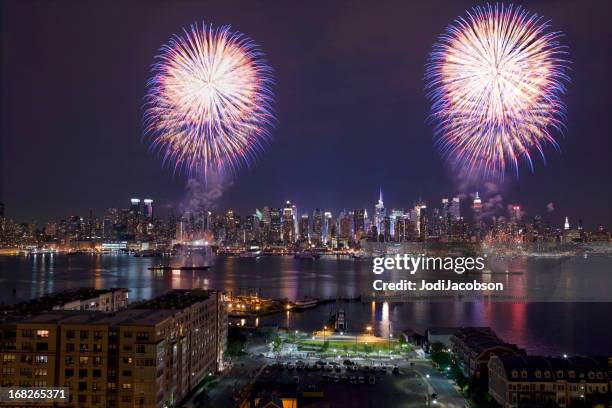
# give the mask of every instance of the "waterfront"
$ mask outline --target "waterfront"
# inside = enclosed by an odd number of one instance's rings
[[[579,297],[600,297],[611,292],[608,275],[612,269],[612,259],[607,256],[564,260],[514,260],[510,266],[512,271],[522,270],[523,274],[507,275],[490,274],[490,279],[508,279],[507,286],[522,302],[464,302],[460,301],[391,303],[351,302],[344,304],[350,330],[359,330],[371,324],[378,335],[387,336],[389,329],[395,334],[407,328],[422,330],[434,326],[491,326],[501,337],[522,347],[535,354],[555,354],[568,353],[591,354],[611,353],[612,329],[608,323],[612,318],[612,302],[529,302],[534,290],[555,287],[556,291]],[[197,287],[238,292],[258,288],[262,297],[296,299],[308,295],[322,298],[355,297],[370,290],[374,278],[369,261],[355,261],[349,258],[323,258],[313,261],[297,260],[291,257],[276,257],[249,259],[218,257],[210,261],[213,267],[208,271],[153,271],[146,269],[159,261],[154,258],[137,258],[124,254],[91,255],[81,254],[72,256],[47,254],[35,256],[0,256],[0,299],[7,303],[30,299],[49,293],[81,286],[92,286],[98,288],[129,287],[131,301],[147,299],[171,289]],[[260,324],[273,323],[294,329],[309,330],[320,328],[335,305],[331,303],[303,313],[283,313],[262,318]]]

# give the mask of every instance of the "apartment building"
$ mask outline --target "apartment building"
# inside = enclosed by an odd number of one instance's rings
[[[175,290],[159,297],[114,314],[86,311],[51,311],[28,317],[12,316],[0,322],[0,334],[3,340],[0,362],[1,366],[1,386],[45,387],[66,387],[70,389],[70,407],[126,407],[158,408],[178,402],[188,395],[205,376],[222,370],[227,336],[227,314],[224,293],[194,289],[190,290]]]
[[[492,356],[488,364],[489,394],[504,408],[515,408],[526,406],[537,408],[542,407],[553,406],[564,408],[574,405],[579,406],[594,406],[598,403],[605,404],[610,401],[612,381],[608,374],[612,366],[612,362],[609,357],[572,357],[568,358],[512,355],[505,356]]]

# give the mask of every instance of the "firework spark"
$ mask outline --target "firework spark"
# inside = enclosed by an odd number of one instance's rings
[[[519,159],[525,160],[533,171],[532,152],[537,151],[544,159],[544,145],[549,144],[558,149],[558,145],[552,134],[553,129],[562,132],[565,106],[561,99],[566,90],[568,63],[565,59],[567,49],[559,44],[560,32],[549,32],[549,23],[519,7],[498,5],[483,7],[476,7],[464,18],[460,18],[450,25],[434,47],[427,65],[426,76],[428,96],[432,103],[431,117],[436,123],[435,133],[441,154],[456,168],[466,170],[477,177],[500,178],[511,168],[518,178]]]
[[[174,35],[167,44],[163,45],[152,69],[153,76],[148,82],[144,117],[145,135],[150,138],[152,149],[161,153],[164,163],[190,176],[206,176],[207,172],[223,173],[228,170],[234,172],[244,165],[249,165],[270,137],[269,130],[273,117],[271,106],[273,101],[271,68],[267,65],[258,46],[241,33],[231,32],[228,25],[216,29],[206,24],[194,24],[180,35]]]

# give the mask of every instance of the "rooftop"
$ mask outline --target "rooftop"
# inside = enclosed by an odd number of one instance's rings
[[[210,291],[201,289],[175,289],[153,299],[132,305],[132,309],[171,310],[178,310],[187,308],[198,302],[208,300],[214,291]]]

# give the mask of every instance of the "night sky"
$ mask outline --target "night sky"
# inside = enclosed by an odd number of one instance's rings
[[[411,207],[419,195],[438,207],[441,197],[463,192],[433,147],[432,126],[426,120],[430,108],[424,94],[424,66],[433,43],[448,24],[478,2],[372,2],[368,3],[274,1],[167,3],[133,2],[4,2],[1,7],[0,196],[9,217],[23,221],[55,219],[94,208],[98,214],[106,207],[127,207],[130,197],[153,198],[159,208],[186,202],[186,178],[161,167],[159,158],[149,152],[146,141],[142,139],[142,106],[149,69],[157,50],[172,34],[196,21],[230,25],[258,42],[275,72],[276,127],[272,130],[273,141],[254,167],[241,171],[217,202],[219,208],[234,207],[243,216],[264,205],[280,206],[287,198],[297,203],[300,212],[318,207],[333,209],[366,207],[371,210],[382,186],[387,207]],[[496,204],[501,208],[510,203],[521,202],[529,215],[541,214],[560,224],[563,216],[583,219],[587,227],[612,224],[610,139],[611,3],[607,1],[530,1],[519,4],[552,20],[553,28],[565,32],[564,44],[570,47],[572,66],[567,105],[567,133],[558,137],[562,152],[547,147],[547,165],[536,159],[535,175],[523,165],[519,181],[510,177],[498,188],[503,201]]]

